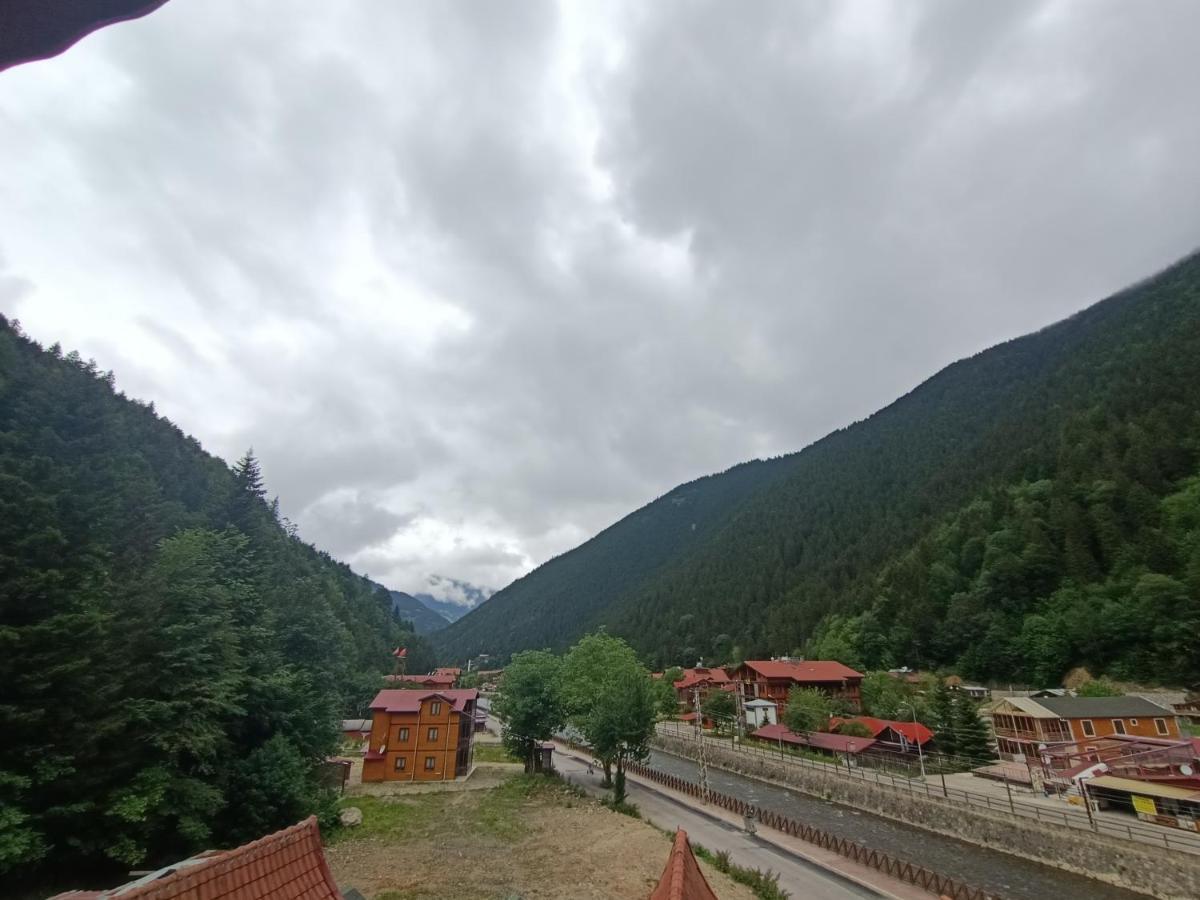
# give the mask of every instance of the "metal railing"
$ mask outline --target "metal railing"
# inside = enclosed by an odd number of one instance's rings
[[[878,850],[871,849],[848,839],[799,822],[777,812],[761,809],[739,798],[710,790],[704,791],[699,784],[639,764],[631,763],[626,766],[628,772],[689,796],[703,799],[714,805],[744,817],[750,817],[762,825],[836,853],[859,864],[867,866],[896,879],[953,900],[1000,900],[999,896],[974,887]]]
[[[924,797],[932,801],[1016,815],[1053,825],[1093,832],[1169,850],[1200,854],[1200,834],[1159,826],[1109,820],[1088,810],[1056,810],[1014,798],[1010,784],[1005,782],[1006,796],[1002,798],[947,786],[943,774],[937,784],[861,766],[852,766],[834,761],[825,763],[792,754],[781,748],[776,750],[766,743],[744,741],[735,745],[728,739],[704,737],[722,750],[770,760],[823,773],[829,776],[872,783],[911,796]],[[682,739],[696,741],[696,729],[677,723],[659,723],[660,732]],[[720,764],[710,756],[708,764],[720,768]]]

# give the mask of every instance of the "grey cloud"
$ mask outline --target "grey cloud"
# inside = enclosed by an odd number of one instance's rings
[[[490,4],[444,3],[242,6],[229,2],[169,4],[152,17],[99,33],[50,64],[35,64],[0,75],[0,204],[0,237],[9,265],[0,298],[39,340],[77,347],[229,460],[254,445],[270,487],[305,536],[393,587],[419,591],[433,573],[499,586],[680,482],[755,456],[791,451],[883,405],[947,362],[1061,317],[1191,250],[1200,234],[1200,121],[1193,111],[1200,66],[1189,42],[1200,22],[1196,3],[822,3]]]

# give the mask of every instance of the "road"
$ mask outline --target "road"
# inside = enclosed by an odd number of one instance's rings
[[[728,851],[734,863],[751,868],[769,869],[780,874],[780,885],[794,897],[809,900],[857,900],[892,896],[904,898],[930,896],[905,885],[897,884],[894,892],[878,890],[852,881],[815,863],[781,849],[760,838],[746,834],[743,830],[725,819],[699,810],[630,778],[626,783],[629,801],[637,805],[643,818],[660,828],[673,832],[677,828],[684,828],[691,841],[714,851]],[[609,794],[602,786],[600,772],[588,776],[586,763],[560,746],[555,755],[555,766],[565,779],[597,796]]]

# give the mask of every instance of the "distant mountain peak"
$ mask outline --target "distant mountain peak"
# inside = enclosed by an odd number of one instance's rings
[[[495,593],[494,589],[476,585],[453,577],[438,575],[429,575],[426,580],[426,589],[413,595],[420,602],[449,621],[454,622],[486,601]]]

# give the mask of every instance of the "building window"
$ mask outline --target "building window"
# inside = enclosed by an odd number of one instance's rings
[[[1126,734],[1126,730],[1124,720],[1116,719],[1112,721],[1115,734],[1124,735]]]
[[[406,768],[406,757],[401,756],[396,758],[394,763],[394,767],[396,771],[404,771]]]
[[[1160,735],[1169,735],[1169,730],[1167,727],[1165,719],[1157,718],[1154,721],[1156,732]]]
[[[1138,720],[1135,718],[1129,719],[1130,725],[1135,728],[1138,724]]]
[[[441,701],[435,701],[431,703],[430,710],[430,714],[435,716],[440,715],[441,707]]]
[[[437,727],[429,727],[427,731],[427,740],[431,742],[437,741],[439,732]]]
[[[402,743],[409,741],[409,728],[405,727],[399,728],[398,737],[398,741]]]
[[[1096,733],[1094,727],[1092,720],[1084,719],[1081,723],[1083,734],[1088,737],[1094,737]]]
[[[434,770],[436,763],[436,756],[426,756],[424,766],[425,770],[430,771]]]

